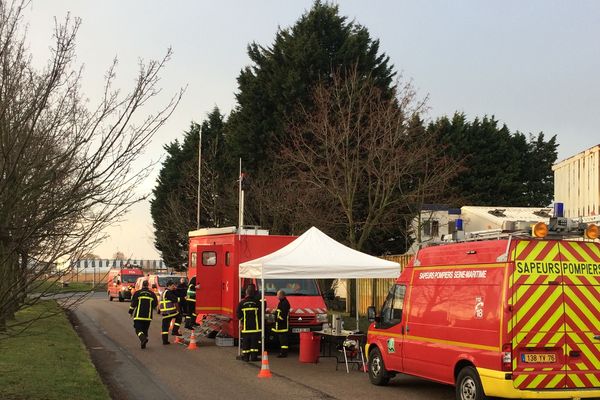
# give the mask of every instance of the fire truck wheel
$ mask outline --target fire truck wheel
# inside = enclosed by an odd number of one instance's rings
[[[474,367],[469,366],[462,368],[458,375],[456,383],[456,400],[484,400],[489,399],[485,396],[480,379],[476,370]]]
[[[108,298],[111,303],[113,299],[112,295],[111,297],[109,292],[108,294]]]
[[[386,369],[384,363],[380,350],[377,348],[375,348],[370,352],[369,357],[368,366],[369,378],[372,384],[376,385],[381,386],[387,385],[390,379],[390,375]]]
[[[120,302],[124,302],[124,298],[119,294],[118,301]]]

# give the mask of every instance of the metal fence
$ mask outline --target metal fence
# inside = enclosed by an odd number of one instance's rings
[[[396,279],[394,277],[389,279],[358,279],[359,299],[358,306],[360,315],[366,315],[368,306],[374,306],[378,309],[381,307],[387,295],[390,288],[394,283]],[[412,256],[413,255],[394,255],[390,256],[385,256],[380,258],[400,263],[400,268],[397,275],[399,275],[402,270]]]

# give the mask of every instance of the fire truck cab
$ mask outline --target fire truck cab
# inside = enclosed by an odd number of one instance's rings
[[[579,232],[586,231],[576,240],[567,240],[565,236],[553,235],[546,224],[535,224],[533,236],[514,233],[492,240],[475,240],[432,246],[420,249],[395,282],[377,317],[374,308],[368,309],[373,322],[368,330],[367,351],[369,358],[369,377],[373,384],[384,385],[397,373],[404,373],[456,386],[456,398],[460,400],[481,400],[489,397],[562,399],[567,398],[591,398],[600,396],[600,246],[597,226],[579,226]]]
[[[189,232],[189,274],[195,274],[198,286],[196,298],[196,310],[199,319],[204,317],[213,324],[213,331],[238,339],[238,322],[236,311],[240,298],[244,297],[243,291],[249,283],[254,283],[260,292],[260,283],[249,279],[239,280],[239,264],[272,253],[293,241],[296,236],[285,236],[269,235],[267,230],[253,229],[240,232],[234,226],[224,228],[208,228]],[[265,297],[268,311],[275,309],[278,303],[276,293],[279,288],[284,290],[290,303],[290,332],[296,334],[300,332],[321,330],[323,322],[327,322],[327,309],[316,281],[312,279],[295,279],[293,280],[265,280]],[[269,336],[268,330],[264,333]]]
[[[118,298],[119,302],[122,302],[126,299],[131,299],[133,290],[136,282],[139,277],[143,277],[144,275],[143,271],[139,268],[112,268],[107,275],[107,295],[110,302],[114,298]]]

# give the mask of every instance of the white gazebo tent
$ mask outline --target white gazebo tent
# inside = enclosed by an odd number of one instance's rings
[[[281,249],[260,258],[242,263],[239,267],[239,278],[251,278],[260,279],[264,289],[264,279],[321,279],[325,278],[340,279],[371,278],[394,278],[399,275],[400,267],[398,263],[385,260],[365,254],[341,244],[328,236],[315,227],[312,227],[299,237]],[[262,355],[264,352],[264,306],[262,312]],[[358,328],[358,305],[356,309],[357,330]],[[262,290],[262,299],[264,302],[264,290]],[[358,284],[357,291],[356,300],[358,300]]]

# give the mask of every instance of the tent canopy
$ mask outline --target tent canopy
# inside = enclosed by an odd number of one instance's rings
[[[315,227],[313,227],[286,246],[272,253],[257,259],[242,263],[239,267],[239,276],[247,278],[281,279],[300,278],[308,279],[329,278],[347,279],[360,278],[397,278],[400,272],[400,267],[398,263],[385,260],[362,253],[343,245],[328,236]]]

